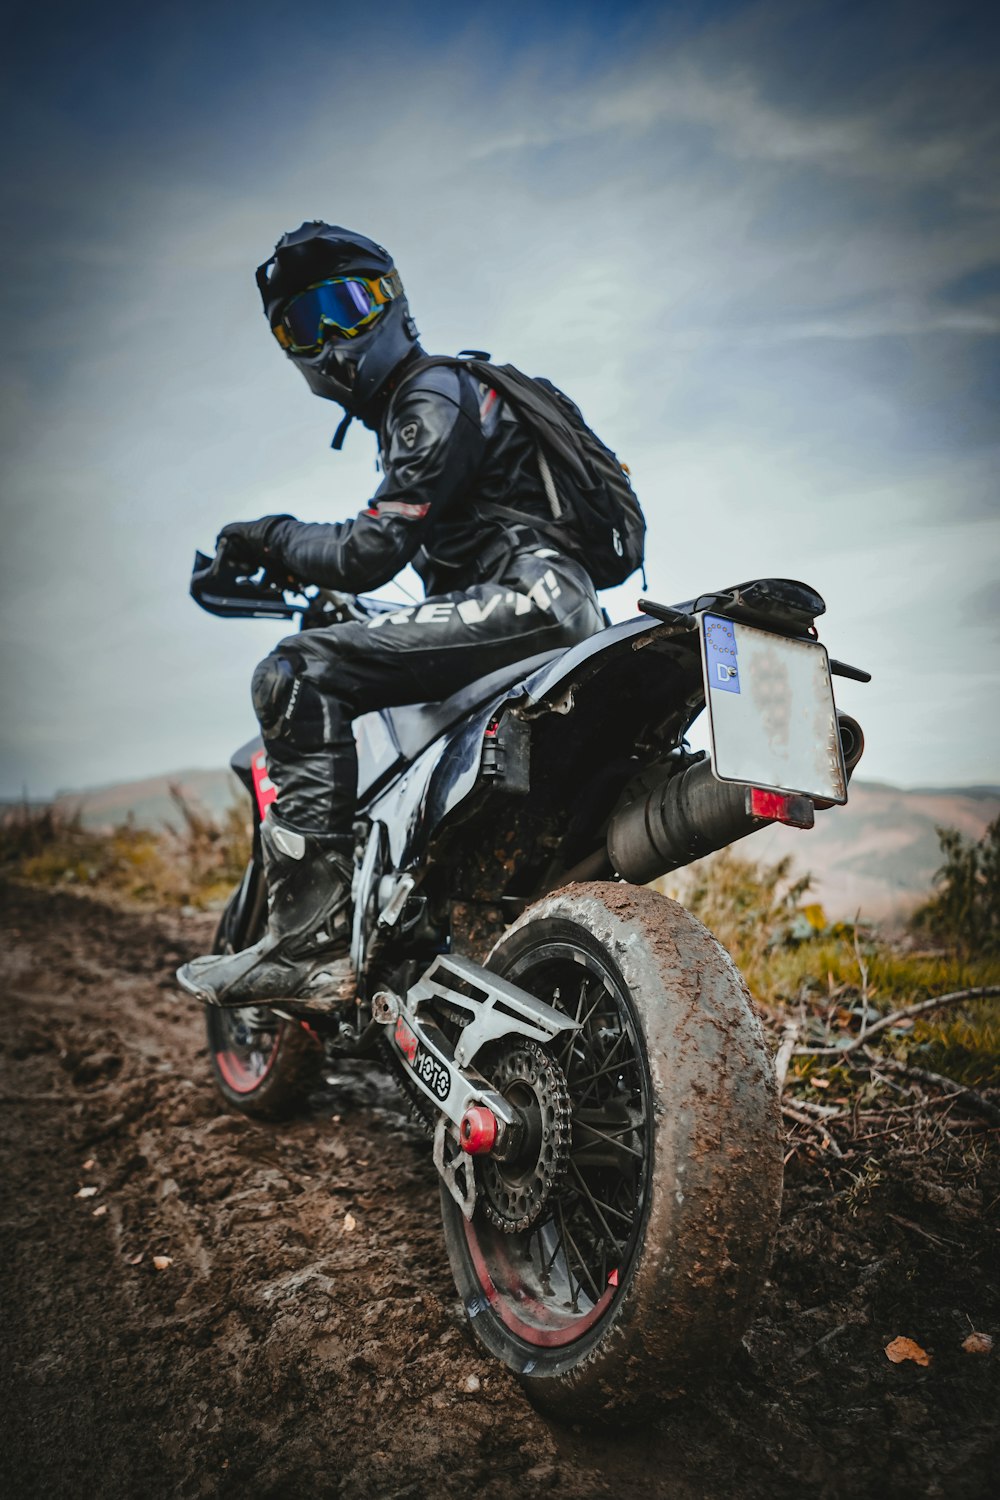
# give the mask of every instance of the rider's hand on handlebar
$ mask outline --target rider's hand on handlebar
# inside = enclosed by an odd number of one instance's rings
[[[277,561],[269,546],[269,537],[276,523],[291,518],[288,514],[266,516],[255,521],[230,523],[223,527],[217,538],[217,550],[225,549],[230,555],[248,563],[259,565]]]

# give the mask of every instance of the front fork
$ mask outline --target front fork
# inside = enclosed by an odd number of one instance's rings
[[[473,1067],[474,1059],[485,1045],[509,1036],[525,1037],[545,1045],[561,1034],[578,1029],[579,1023],[483,967],[453,955],[439,955],[403,998],[386,989],[373,996],[373,1018],[386,1027],[389,1044],[403,1073],[430,1101],[437,1112],[434,1146],[434,1162],[446,1186],[467,1219],[471,1220],[477,1200],[472,1157],[488,1153],[505,1159],[516,1152],[524,1126],[518,1110]],[[468,1017],[454,1046],[438,1025],[433,1013],[436,1000],[467,1013]]]

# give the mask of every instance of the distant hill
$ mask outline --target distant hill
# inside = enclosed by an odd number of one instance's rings
[[[936,827],[955,827],[969,838],[980,838],[990,822],[1000,814],[1000,786],[904,789],[881,783],[857,781],[851,785],[849,805],[817,814],[816,828],[808,833],[775,825],[749,837],[736,847],[748,858],[770,862],[791,853],[799,872],[813,874],[813,894],[831,918],[852,918],[856,912],[880,920],[902,917],[930,890],[933,874],[941,863]],[[184,795],[219,816],[234,799],[246,796],[230,770],[186,770],[164,776],[59,796],[56,803],[67,810],[79,808],[86,825],[109,828],[131,816],[138,824],[179,826],[180,817],[169,787],[178,784]]]
[[[931,890],[933,875],[942,862],[936,828],[955,827],[967,837],[978,840],[1000,812],[1000,787],[979,787],[905,790],[881,783],[853,781],[847,806],[817,813],[815,829],[807,832],[775,825],[749,837],[740,847],[752,858],[771,861],[792,853],[799,869],[813,873],[815,897],[833,918],[848,918],[858,913],[880,920],[903,917]]]
[[[166,826],[179,827],[182,819],[170,788],[177,786],[184,797],[217,817],[237,798],[246,798],[246,793],[231,771],[219,769],[207,770],[187,769],[171,774],[77,792],[63,792],[56,797],[55,806],[67,812],[79,811],[84,825],[96,828],[109,828],[131,819],[141,826],[152,827]]]

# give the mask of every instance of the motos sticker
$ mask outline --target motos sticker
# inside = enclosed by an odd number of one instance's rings
[[[437,1098],[442,1102],[446,1100],[450,1091],[450,1079],[447,1069],[430,1053],[420,1046],[411,1065],[414,1071],[427,1087],[431,1089]]]

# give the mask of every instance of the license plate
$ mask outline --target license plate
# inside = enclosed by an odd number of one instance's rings
[[[720,780],[744,783],[765,789],[793,792],[836,803],[847,801],[847,783],[826,648],[819,642],[791,639],[717,615],[703,614],[701,634],[704,678],[711,730],[713,771]]]

